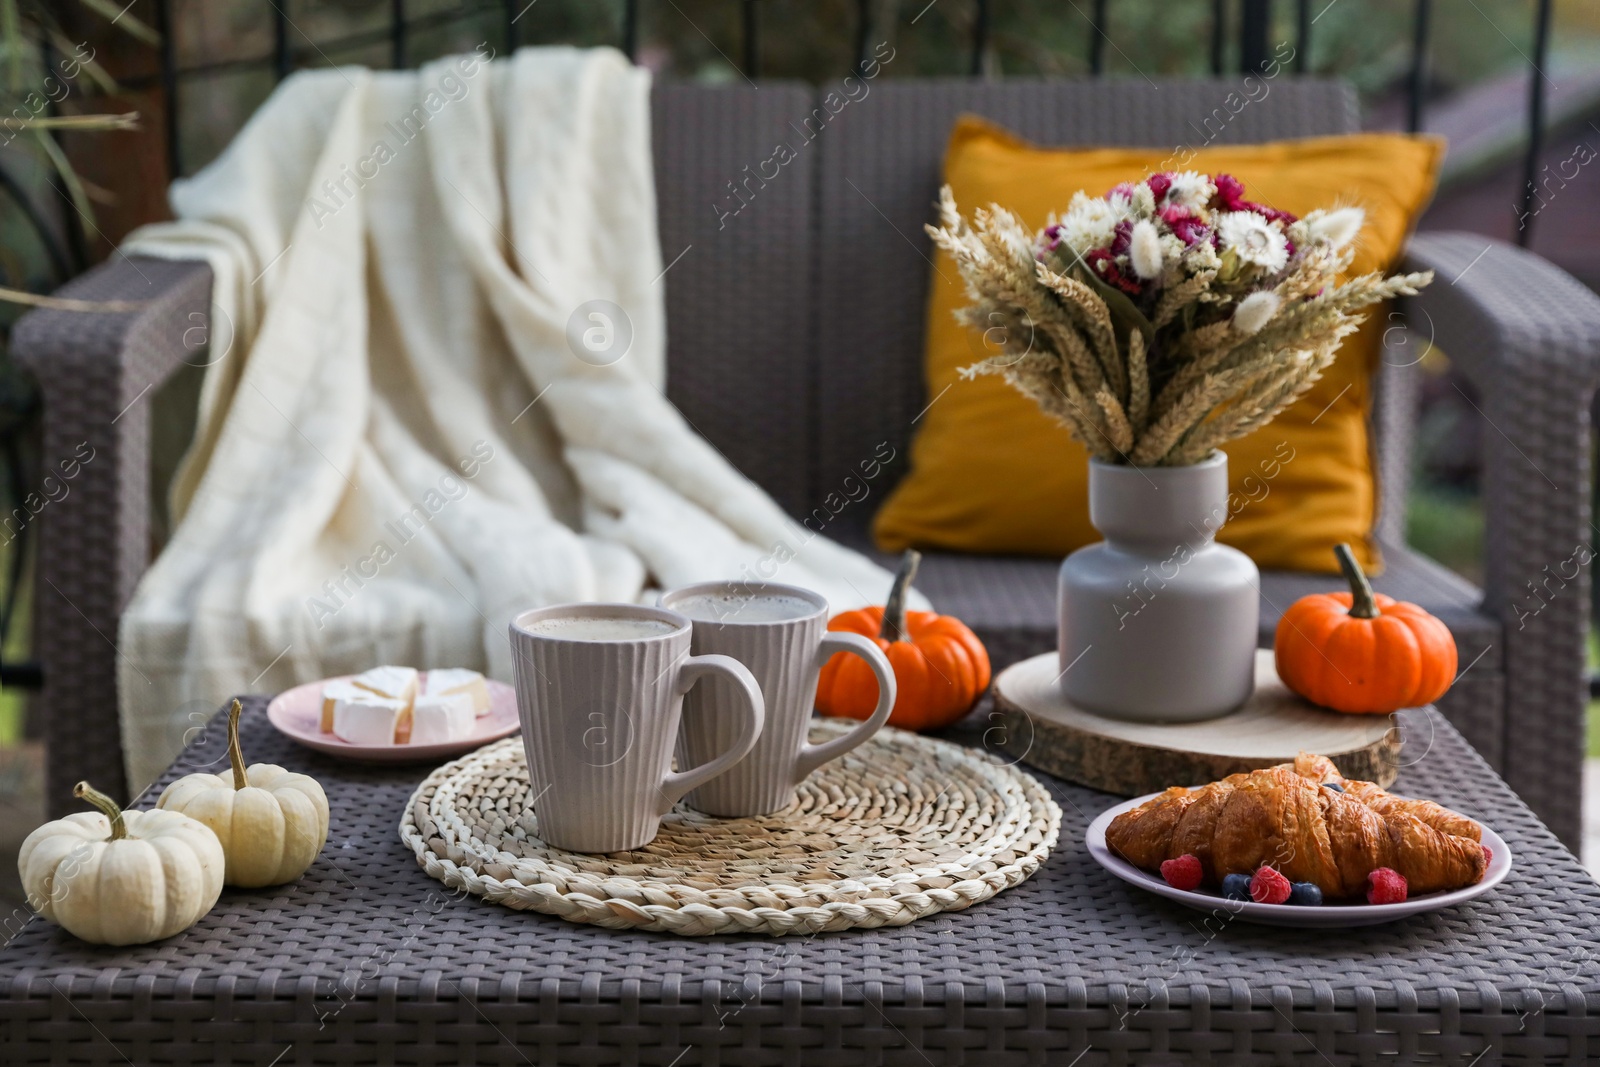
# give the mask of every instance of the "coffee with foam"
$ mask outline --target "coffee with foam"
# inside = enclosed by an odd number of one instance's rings
[[[700,622],[723,623],[774,623],[809,617],[819,610],[813,603],[798,597],[774,594],[741,595],[734,593],[700,593],[673,599],[670,603],[671,609]]]
[[[630,641],[660,637],[673,633],[678,628],[669,622],[651,618],[612,616],[592,616],[574,615],[545,617],[528,623],[523,628],[529,633],[544,637],[566,640],[605,642]]]

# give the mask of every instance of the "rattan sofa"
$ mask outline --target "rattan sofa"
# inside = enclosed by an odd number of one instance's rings
[[[826,535],[865,547],[869,518],[903,467],[916,419],[927,403],[920,368],[930,249],[920,225],[931,217],[944,141],[958,113],[975,111],[1042,143],[1171,145],[1266,140],[1355,130],[1354,94],[1337,81],[1286,78],[1219,127],[1215,116],[1235,82],[883,80],[822,123],[775,179],[750,178],[780,140],[796,145],[820,91],[789,83],[717,88],[664,84],[655,89],[654,145],[669,327],[669,395],[694,426],[739,468]],[[1374,416],[1383,494],[1380,527],[1389,565],[1377,588],[1420,603],[1446,620],[1460,645],[1462,673],[1441,709],[1569,845],[1578,839],[1588,568],[1571,564],[1590,545],[1588,412],[1600,367],[1600,299],[1539,257],[1472,234],[1429,234],[1410,242],[1409,267],[1436,269],[1440,279],[1406,309],[1412,329],[1435,340],[1476,385],[1486,422],[1487,580],[1481,591],[1401,544],[1414,392],[1409,356],[1383,366]],[[48,796],[58,810],[84,776],[122,794],[114,646],[119,614],[151,558],[150,394],[182,364],[201,362],[210,278],[205,266],[117,257],[65,287],[62,296],[142,301],[127,313],[32,312],[14,330],[16,355],[37,374],[44,400],[45,456],[71,456],[85,441],[95,450],[66,496],[43,511],[38,565],[37,642],[44,669]],[[918,583],[938,606],[969,621],[989,644],[998,667],[1054,646],[1054,560],[931,554]],[[1327,578],[1272,572],[1262,576],[1263,642],[1284,605]],[[894,455],[865,498],[838,508],[838,486],[866,460]]]

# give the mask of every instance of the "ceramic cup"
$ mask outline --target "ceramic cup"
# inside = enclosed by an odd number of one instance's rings
[[[795,787],[819,766],[856,748],[883,727],[895,703],[896,687],[892,669],[881,650],[864,635],[826,631],[828,601],[810,590],[771,583],[711,582],[675,589],[661,598],[662,606],[693,619],[693,653],[731,656],[749,667],[766,699],[766,719],[762,735],[748,755],[687,795],[688,805],[717,816],[752,816],[782,810],[795,800]],[[879,680],[879,700],[872,716],[847,734],[816,746],[805,743],[821,667],[836,652],[847,652],[863,658]],[[740,703],[737,689],[724,678],[712,678],[688,695],[677,744],[678,764],[695,764],[726,748],[740,728]]]
[[[691,623],[672,611],[627,604],[575,604],[526,611],[509,625],[517,698],[539,836],[552,846],[576,852],[603,853],[639,848],[656,837],[661,816],[689,791],[733,766],[753,748],[762,729],[765,702],[754,676],[740,663],[724,655],[691,655]],[[671,764],[685,692],[713,681],[721,686],[728,726],[720,747],[674,773]]]

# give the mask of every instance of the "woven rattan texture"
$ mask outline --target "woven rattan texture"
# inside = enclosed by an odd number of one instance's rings
[[[814,239],[814,171],[818,154],[796,130],[813,105],[813,89],[799,84],[764,82],[759,92],[710,92],[692,85],[659,83],[653,93],[653,151],[667,321],[668,396],[700,435],[793,514],[802,515],[817,504],[811,483],[815,461],[812,335],[815,303],[811,256]],[[780,142],[796,149],[792,157],[773,156]]]
[[[251,757],[314,773],[326,786],[332,809],[330,840],[312,869],[295,885],[258,891],[226,890],[216,909],[188,932],[158,946],[94,949],[35,919],[0,954],[0,1062],[138,1064],[366,1064],[908,1064],[1249,1064],[1594,1063],[1600,1045],[1600,888],[1440,717],[1407,713],[1408,764],[1395,789],[1432,797],[1495,826],[1515,849],[1519,864],[1505,884],[1479,902],[1383,927],[1327,935],[1224,924],[1123,885],[1090,862],[1081,843],[1088,820],[1116,799],[1037,775],[1065,812],[1059,848],[1030,880],[982,904],[900,927],[782,939],[759,936],[699,938],[603,929],[482,904],[428,879],[394,832],[401,810],[428,768],[359,768],[299,749],[270,729],[261,699],[248,700],[242,740]],[[167,778],[224,761],[221,716],[202,731]],[[981,707],[956,735],[979,745],[990,723]]]
[[[1404,544],[1417,418],[1420,401],[1419,351],[1426,352],[1426,337],[1405,331],[1391,331],[1386,338],[1380,364],[1373,375],[1373,394],[1369,423],[1379,498],[1373,535],[1383,544]]]
[[[202,264],[120,257],[64,287],[61,294],[78,299],[138,301],[138,310],[113,313],[56,312],[31,314],[20,321],[12,339],[16,356],[38,379],[44,407],[43,467],[61,480],[64,462],[77,466],[76,476],[64,480],[65,493],[40,511],[35,643],[44,671],[43,716],[49,755],[45,783],[52,813],[59,814],[69,802],[72,784],[86,778],[120,794],[125,791],[121,750],[117,744],[115,639],[118,618],[150,560],[150,397],[184,360],[205,363],[211,272]],[[106,738],[104,743],[84,743],[84,738]]]
[[[1585,564],[1594,534],[1590,519],[1590,406],[1600,374],[1600,298],[1568,275],[1531,253],[1466,233],[1416,237],[1407,250],[1411,268],[1428,267],[1445,279],[1410,301],[1413,327],[1435,340],[1476,385],[1485,426],[1486,605],[1502,618],[1505,632],[1502,655],[1506,673],[1504,765],[1507,779],[1565,841],[1577,841],[1584,719],[1566,710],[1586,704],[1585,639],[1590,571]]]
[[[496,903],[616,929],[634,928],[688,935],[757,933],[799,935],[898,925],[981,902],[1033,875],[1056,842],[1062,811],[1035,779],[990,755],[890,728],[841,758],[825,764],[800,784],[795,804],[771,816],[719,820],[681,803],[663,819],[658,837],[638,850],[595,857],[553,849],[540,840],[521,737],[509,738],[441,767],[425,779],[406,807],[399,834],[430,876]],[[843,735],[856,723],[818,720],[810,731],[813,744]]]

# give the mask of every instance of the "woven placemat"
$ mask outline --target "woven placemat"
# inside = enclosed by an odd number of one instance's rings
[[[398,829],[428,875],[496,903],[604,926],[697,935],[728,933],[789,934],[901,925],[938,912],[962,909],[1023,881],[1037,869],[1056,843],[1062,812],[1038,781],[990,755],[887,727],[867,743],[814,772],[799,788],[796,804],[770,816],[734,819],[710,817],[679,804],[664,820],[653,842],[635,851],[592,856],[552,848],[539,839],[520,736],[497,742],[434,770],[414,793]],[[811,728],[812,741],[826,740],[856,724],[821,720]]]

